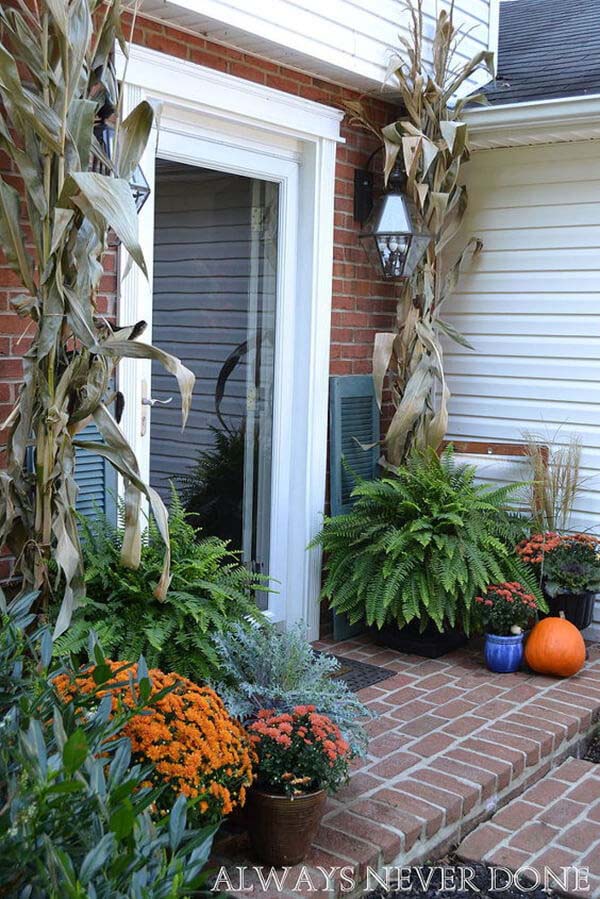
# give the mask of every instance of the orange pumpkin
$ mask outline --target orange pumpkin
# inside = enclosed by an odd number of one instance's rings
[[[525,659],[530,668],[541,674],[563,677],[569,677],[575,674],[583,668],[585,662],[586,652],[584,640],[579,630],[571,623],[563,618],[555,617],[549,617],[538,622],[532,630],[525,647]]]

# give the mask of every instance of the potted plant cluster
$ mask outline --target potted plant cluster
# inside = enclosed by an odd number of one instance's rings
[[[562,613],[566,619],[582,631],[592,623],[595,598],[600,589],[600,542],[593,536],[585,533],[563,534],[547,532],[534,535],[517,546],[517,553],[536,571],[548,604],[550,615],[557,616]]]
[[[229,643],[243,642],[243,648],[226,653],[227,638],[215,653],[227,682],[223,701],[216,690],[175,673],[147,668],[143,657],[136,663],[107,659],[95,640],[88,644],[88,660],[63,662],[55,650],[49,629],[36,630],[35,593],[15,600],[0,617],[0,726],[4,735],[0,748],[0,880],[18,891],[30,886],[44,895],[57,888],[61,895],[129,894],[132,883],[167,893],[176,883],[186,895],[201,887],[207,877],[204,870],[218,826],[249,801],[249,827],[257,857],[276,863],[294,863],[306,853],[322,815],[326,796],[347,781],[350,760],[366,747],[366,735],[359,721],[369,713],[336,675],[337,660],[314,652],[299,628],[280,636],[267,626],[255,629],[237,625]],[[293,704],[294,697],[313,696],[318,704]],[[260,701],[270,701],[279,711],[261,709]],[[23,860],[19,871],[13,870],[16,853]],[[243,708],[242,721],[228,706]],[[328,708],[337,721],[321,711]],[[35,805],[35,816],[25,812]]]
[[[349,764],[353,756],[350,746],[343,738],[338,727],[325,715],[318,713],[314,705],[297,706],[289,713],[276,713],[271,710],[260,710],[256,720],[247,727],[257,756],[256,783],[249,792],[247,808],[248,830],[254,853],[268,865],[284,866],[297,864],[306,856],[321,820],[327,796],[347,782],[349,774]]]
[[[524,653],[523,647],[525,630],[536,616],[538,609],[536,598],[517,582],[507,582],[488,586],[483,595],[476,597],[482,624],[485,630],[484,659],[489,670],[498,673],[509,673],[518,670],[522,664]]]
[[[340,662],[331,655],[316,652],[305,638],[305,626],[301,623],[280,634],[273,625],[264,623],[259,627],[248,628],[238,623],[230,626],[227,632],[214,636],[220,676],[213,686],[231,714],[247,724],[255,720],[260,710],[265,708],[288,713],[296,706],[312,705],[336,724],[355,755],[362,756],[366,753],[368,740],[364,722],[373,715],[339,676]]]
[[[160,770],[162,759],[178,744],[160,739],[161,708],[168,708],[174,696],[174,685],[158,677],[153,683],[143,665],[109,663],[95,644],[91,664],[76,672],[53,657],[51,631],[39,627],[31,609],[37,597],[29,593],[0,610],[0,896],[48,896],[75,899],[84,896],[159,896],[196,895],[207,887],[205,868],[218,824],[220,796],[210,792],[210,783],[222,780],[221,772],[207,772],[206,786],[213,814],[203,817],[182,790],[171,791]],[[250,751],[247,736],[239,724],[229,717],[227,727],[238,743],[236,772],[241,771],[240,784],[230,777],[238,801],[243,780],[249,780],[245,759]],[[169,726],[173,733],[178,722],[172,721]],[[206,713],[203,726],[211,727]],[[226,716],[221,707],[220,722]]]
[[[582,630],[592,624],[595,598],[600,589],[600,547],[595,538],[585,534],[565,535],[559,544],[546,556],[543,568],[543,588],[547,599],[551,614],[556,615],[563,611],[566,619]]]
[[[326,519],[317,540],[326,552],[323,596],[337,613],[346,613],[352,624],[364,617],[368,625],[373,626],[378,639],[390,647],[435,658],[463,643],[478,619],[475,599],[491,583],[518,581],[542,603],[536,579],[513,548],[523,534],[526,522],[508,507],[514,487],[493,488],[476,482],[476,467],[456,464],[451,447],[439,457],[433,450],[412,453],[406,465],[377,480],[360,482],[354,490],[355,504],[348,514]]]

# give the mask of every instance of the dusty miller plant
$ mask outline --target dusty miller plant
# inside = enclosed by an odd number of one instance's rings
[[[281,635],[271,625],[249,628],[235,623],[228,632],[214,638],[222,680],[215,688],[231,714],[243,720],[252,719],[261,708],[289,713],[296,705],[314,705],[318,711],[329,716],[338,726],[357,754],[363,755],[366,750],[367,736],[361,720],[371,717],[368,710],[337,676],[341,664],[332,656],[314,651],[306,639],[304,626],[300,623]]]
[[[39,589],[44,607],[58,589],[64,596],[55,631],[64,631],[84,593],[83,567],[76,522],[75,448],[79,446],[105,456],[124,477],[126,518],[121,562],[135,569],[141,552],[139,513],[142,493],[147,496],[166,548],[163,569],[154,594],[163,599],[169,583],[169,542],[166,510],[158,495],[141,481],[136,458],[109,409],[111,377],[121,357],[152,358],[162,363],[180,382],[184,423],[189,409],[194,377],[176,358],[138,341],[144,322],[115,330],[97,318],[96,300],[110,228],[138,266],[146,271],[138,240],[136,210],[128,182],[143,153],[153,122],[153,108],[144,101],[120,122],[119,88],[112,59],[115,40],[126,55],[128,49],[121,25],[121,0],[43,0],[29,4],[19,0],[12,7],[0,6],[0,145],[22,181],[22,194],[5,178],[0,178],[0,241],[9,263],[22,281],[23,291],[13,302],[27,335],[33,335],[33,344],[24,357],[23,383],[17,403],[6,423],[8,466],[1,476],[0,543],[6,543],[16,558],[15,573],[21,576],[24,590]],[[108,160],[94,136],[94,124],[101,109],[116,110],[113,160]],[[103,443],[79,443],[76,436],[92,418],[103,438]],[[25,200],[25,219],[21,219],[21,195]],[[33,472],[26,463],[33,449]]]
[[[402,287],[398,303],[396,332],[376,334],[373,362],[374,381],[380,407],[386,373],[391,372],[391,393],[395,411],[385,438],[386,463],[396,466],[403,463],[413,448],[439,447],[447,428],[449,391],[444,374],[443,353],[440,338],[443,333],[463,345],[470,346],[450,323],[441,318],[441,308],[455,289],[463,260],[483,247],[480,240],[473,238],[450,264],[443,253],[458,234],[467,205],[467,190],[459,181],[461,167],[469,158],[468,128],[459,118],[467,102],[483,101],[480,95],[456,100],[456,94],[477,69],[484,67],[492,73],[493,54],[483,50],[467,62],[459,60],[457,49],[464,35],[453,23],[453,4],[438,13],[432,45],[425,52],[423,0],[405,3],[409,16],[409,37],[400,37],[402,48],[391,69],[397,80],[405,111],[403,117],[379,130],[369,122],[360,103],[347,103],[349,113],[383,141],[385,153],[384,176],[386,182],[395,164],[401,164],[406,172],[407,193],[432,236],[432,241],[415,272]]]

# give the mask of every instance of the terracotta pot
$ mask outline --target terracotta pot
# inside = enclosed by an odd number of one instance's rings
[[[324,790],[292,798],[268,793],[254,787],[248,793],[246,807],[248,832],[254,853],[260,861],[273,866],[290,866],[301,862],[307,855],[324,813],[326,794]]]

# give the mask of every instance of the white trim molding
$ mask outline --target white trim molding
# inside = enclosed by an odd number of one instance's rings
[[[600,138],[600,95],[595,95],[532,101],[514,104],[491,105],[466,110],[463,116],[469,127],[470,142],[473,149],[484,149],[581,140]]]
[[[488,17],[488,48],[494,55],[494,70],[496,74],[497,72],[499,37],[500,21],[499,23],[500,13],[500,0],[489,0]]]
[[[131,48],[126,74],[127,84],[143,83],[145,90],[172,106],[204,111],[218,119],[249,123],[265,131],[273,130],[303,139],[314,138],[341,141],[339,127],[344,111],[337,109],[253,82],[159,52],[135,43]],[[120,53],[118,58],[120,73],[124,71],[125,61]]]
[[[321,525],[325,499],[327,447],[327,408],[332,288],[333,220],[336,151],[343,112],[145,48],[133,45],[126,68],[122,55],[117,58],[121,75],[125,74],[125,110],[144,99],[161,107],[159,129],[141,161],[151,187],[155,186],[155,156],[276,182],[280,189],[279,267],[274,398],[270,574],[274,580],[274,590],[269,596],[268,617],[283,626],[304,620],[310,640],[318,637],[321,553],[306,548]],[[126,397],[123,427],[139,459],[142,474],[149,475],[149,420],[143,428],[141,416],[151,411],[141,404],[141,381],[150,378],[150,366],[139,360],[126,360],[118,381]],[[149,323],[147,338],[152,339],[152,286],[133,268],[126,277],[123,263],[118,319],[120,324],[142,319]],[[151,273],[154,244],[154,212],[152,198],[139,214],[140,240]]]

